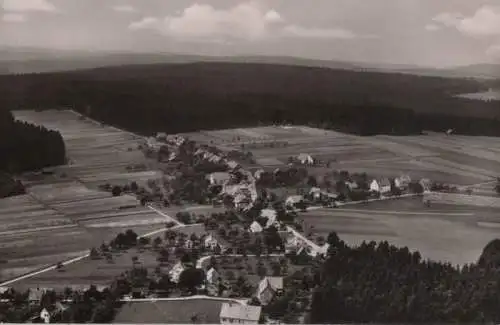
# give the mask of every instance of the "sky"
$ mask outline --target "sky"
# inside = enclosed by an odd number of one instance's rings
[[[168,52],[207,55],[253,55],[292,56],[314,59],[416,65],[440,67],[481,63],[500,63],[500,0],[0,0],[0,46],[101,51]]]

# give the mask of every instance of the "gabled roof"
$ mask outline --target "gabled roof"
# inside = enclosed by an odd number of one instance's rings
[[[293,196],[289,196],[286,200],[286,203],[289,204],[293,204],[298,203],[304,199],[305,198],[301,195],[291,195]]]
[[[279,290],[283,290],[283,277],[265,277],[259,284],[258,291],[257,295],[259,295],[267,288],[269,288],[275,291]]]
[[[219,276],[219,274],[213,267],[209,269],[206,274],[206,279],[209,281],[213,281],[214,279],[215,278]]]
[[[312,187],[309,192],[310,193],[320,193],[322,192],[320,188],[316,187]]]
[[[53,289],[45,288],[38,288],[36,289],[30,289],[28,299],[31,301],[37,301],[41,300],[42,297],[45,292],[50,291]]]
[[[256,221],[254,221],[250,226],[250,231],[254,233],[262,232],[263,230],[262,226]]]
[[[313,161],[313,159],[310,155],[305,153],[302,153],[297,156],[297,158],[298,160],[303,161]]]
[[[261,212],[260,216],[264,218],[267,218],[266,227],[267,228],[271,226],[276,223],[277,219],[277,212],[273,209],[262,209]]]
[[[379,180],[378,181],[379,186],[390,186],[391,184],[388,178],[383,178]]]
[[[236,303],[223,303],[221,307],[220,318],[227,318],[238,319],[257,322],[260,317],[262,307],[260,306],[244,305]]]

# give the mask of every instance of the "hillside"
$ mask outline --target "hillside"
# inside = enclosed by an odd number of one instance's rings
[[[113,66],[119,66],[135,64],[179,64],[203,62],[249,63],[260,64],[285,65],[349,70],[369,72],[400,73],[434,77],[459,78],[476,78],[483,79],[500,78],[500,65],[486,64],[480,64],[446,69],[428,68],[410,65],[352,62],[333,60],[326,60],[310,59],[288,56],[209,56],[167,53],[96,52],[56,50],[33,48],[14,48],[0,47],[0,74],[14,74],[37,73],[65,71]]]
[[[470,80],[418,76],[394,73],[381,73],[266,64],[211,63],[134,65],[67,72],[12,76],[0,76],[0,106],[12,109],[70,107],[85,113],[87,106],[92,107],[92,117],[108,123],[122,126],[141,133],[147,133],[162,130],[168,132],[187,132],[192,130],[250,126],[260,123],[286,122],[315,125],[363,135],[384,133],[399,134],[419,133],[423,128],[439,131],[455,128],[459,132],[470,134],[500,134],[500,128],[492,119],[500,117],[497,103],[484,103],[452,96],[459,94],[488,90],[489,85],[485,82]],[[486,120],[474,119],[470,117],[482,118]]]

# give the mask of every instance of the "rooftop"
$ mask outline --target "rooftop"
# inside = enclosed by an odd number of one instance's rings
[[[262,308],[259,306],[243,305],[235,303],[223,303],[221,308],[220,315],[221,318],[225,317],[226,318],[240,319],[242,320],[257,321],[259,320]]]

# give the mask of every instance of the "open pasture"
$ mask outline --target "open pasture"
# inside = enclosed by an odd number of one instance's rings
[[[198,323],[213,324],[220,324],[220,319],[219,315],[223,301],[212,299],[191,299],[189,300],[159,301],[130,302],[123,305],[114,319],[114,323],[129,324],[193,324],[192,318],[196,317]]]
[[[419,136],[394,136],[384,135],[364,137],[343,134],[332,131],[300,126],[287,127],[277,126],[256,127],[256,128],[209,131],[187,134],[195,140],[226,148],[241,149],[241,144],[261,142],[261,145],[249,146],[246,150],[251,150],[259,166],[274,168],[286,165],[289,157],[296,157],[302,152],[320,160],[333,162],[329,168],[347,170],[353,172],[364,172],[375,177],[394,177],[400,174],[408,174],[414,178],[427,178],[440,182],[465,185],[470,185],[490,181],[500,173],[500,144],[496,138],[449,135],[435,133]],[[273,141],[277,144],[272,146]]]
[[[491,225],[500,225],[500,220],[498,216],[498,209],[478,209],[470,207],[461,207],[457,208],[433,203],[430,207],[425,207],[420,198],[411,198],[376,202],[343,207],[338,209],[323,209],[300,214],[304,222],[306,234],[311,231],[316,235],[326,236],[332,231],[336,231],[343,240],[352,245],[358,245],[364,241],[380,241],[385,240],[397,246],[406,246],[411,250],[419,250],[425,258],[448,261],[454,264],[461,264],[475,262],[488,242],[498,237],[498,228]]]
[[[103,258],[94,260],[89,257],[65,266],[60,270],[52,270],[21,281],[13,286],[14,288],[23,290],[38,286],[48,288],[52,288],[59,291],[63,291],[67,286],[78,286],[87,287],[91,285],[108,285],[121,274],[131,270],[134,266],[147,268],[149,273],[154,273],[155,268],[160,265],[157,259],[157,253],[151,250],[147,250],[129,249],[131,250],[112,254],[112,261],[108,261]],[[168,272],[172,266],[168,264],[160,268],[164,274]],[[132,259],[135,255],[139,260],[135,264]]]
[[[148,165],[148,161],[138,147],[145,141],[140,136],[92,121],[82,117],[77,113],[67,110],[49,110],[40,112],[32,111],[14,111],[16,119],[40,125],[61,132],[65,142],[69,164],[54,168],[55,173],[61,177],[89,182],[92,187],[96,187],[101,183],[116,181],[121,184],[133,181],[140,181],[149,176],[142,172],[136,173],[127,172],[127,166],[141,164]],[[151,176],[156,177],[158,173],[152,171]]]

